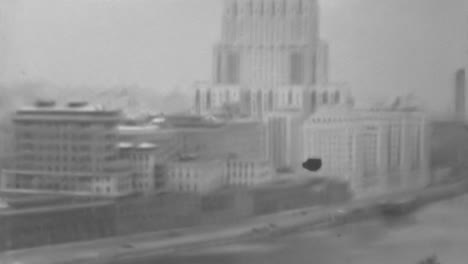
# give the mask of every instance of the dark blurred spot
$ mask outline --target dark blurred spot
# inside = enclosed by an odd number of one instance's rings
[[[309,159],[302,164],[303,168],[310,171],[315,172],[321,169],[322,165],[322,163],[321,159]]]

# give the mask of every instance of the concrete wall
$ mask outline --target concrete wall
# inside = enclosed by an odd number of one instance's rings
[[[111,204],[95,206],[91,204],[88,206],[81,206],[73,208],[39,209],[26,210],[9,213],[0,213],[0,251],[33,247],[70,242],[90,240],[113,236],[116,234],[114,226],[114,212]]]
[[[255,216],[275,213],[281,210],[296,209],[316,205],[341,201],[349,199],[349,194],[346,185],[341,183],[322,185],[322,190],[319,183],[307,182],[302,184],[278,185],[254,189],[236,189],[222,190],[205,196],[183,193],[175,193],[121,198],[105,205],[97,206],[93,204],[74,206],[63,206],[53,209],[35,208],[9,213],[0,213],[0,250],[26,248],[52,244],[96,239],[118,235],[124,235],[208,225],[234,223]]]

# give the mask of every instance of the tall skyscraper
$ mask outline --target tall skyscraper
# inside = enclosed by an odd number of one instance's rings
[[[465,69],[462,68],[457,71],[455,75],[455,79],[454,102],[455,107],[454,112],[455,117],[454,115],[455,120],[463,122],[466,120],[466,73]]]
[[[195,87],[195,108],[198,113],[203,113],[227,103],[238,103],[250,116],[263,118],[266,114],[277,110],[294,108],[305,111],[310,110],[308,103],[313,98],[305,98],[306,92],[314,89],[315,84],[326,84],[328,80],[328,45],[319,38],[319,8],[317,0],[225,0],[223,12],[221,40],[214,46],[212,84],[206,84],[202,87]]]
[[[316,56],[319,39],[319,28],[318,5],[316,0],[249,0],[226,0],[225,4],[222,25],[222,34],[221,41],[215,46],[214,55],[214,83],[224,85],[243,85],[263,89],[272,89],[279,88],[285,85],[310,85],[315,83]]]

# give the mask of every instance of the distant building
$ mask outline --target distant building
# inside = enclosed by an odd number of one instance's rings
[[[214,159],[210,160],[206,160],[195,158],[185,158],[185,157],[179,160],[168,163],[167,180],[167,184],[168,190],[176,192],[182,192],[204,194],[215,191],[225,186],[226,182],[224,171],[224,161]]]
[[[319,84],[313,87],[315,89],[304,91],[303,96],[303,108],[306,115],[313,113],[322,107],[334,107],[338,106],[342,108],[352,108],[354,105],[354,100],[352,96],[351,91],[347,84],[343,83],[329,83],[325,84]],[[286,108],[288,106],[282,106],[282,108]]]
[[[211,127],[189,127],[191,126],[166,128],[161,131],[171,131],[176,139],[179,153],[197,153],[200,157],[207,158],[214,158],[225,157],[228,153],[233,153],[243,158],[257,158],[264,157],[265,132],[265,128],[262,123],[250,121],[238,121],[227,123],[221,126]]]
[[[275,172],[271,162],[264,159],[251,160],[251,159],[246,160],[234,158],[228,158],[226,162],[226,178],[228,186],[235,186],[252,187],[271,182],[275,179]]]
[[[455,120],[463,122],[467,121],[466,120],[466,70],[464,69],[460,69],[456,72],[455,77],[455,88],[454,92]]]
[[[117,146],[117,126],[121,119],[120,112],[107,110],[81,102],[73,102],[63,106],[58,106],[55,102],[39,101],[32,107],[18,110],[13,117],[15,136],[15,163],[13,169],[2,171],[2,190],[32,192],[45,192],[75,194],[98,196],[124,196],[133,192],[129,165],[127,161],[118,159],[119,150]]]
[[[143,143],[150,143],[158,146],[155,151],[157,154],[157,158],[160,163],[163,163],[172,159],[176,158],[177,153],[181,151],[183,147],[182,142],[177,136],[177,131],[169,129],[162,129],[156,125],[134,126],[122,126],[122,125],[117,128],[118,132],[118,136],[119,142],[127,142],[136,145]]]
[[[245,90],[235,93],[235,89],[230,86],[229,90],[206,84],[203,87],[196,90],[196,98],[201,98],[196,105],[196,110],[198,114],[210,114],[221,108],[224,104],[234,104],[240,106],[241,114],[245,116],[262,116],[262,120],[269,113],[286,109],[295,109],[306,114],[311,113],[321,106],[338,105],[350,105],[352,102],[352,96],[349,88],[344,84],[321,84],[310,87],[294,86],[285,86],[280,89],[253,89]],[[258,102],[263,103],[263,108],[256,107]],[[225,94],[237,94],[229,97]],[[225,98],[231,98],[229,101]]]
[[[278,86],[285,83],[289,83],[293,85],[313,84],[315,79],[314,72],[316,65],[315,56],[319,39],[319,13],[317,1],[294,1],[279,3],[272,1],[267,2],[256,0],[248,2],[237,0],[232,1],[225,1],[223,15],[221,40],[215,45],[213,60],[213,83],[224,85],[246,85],[262,89],[266,86]],[[290,30],[286,27],[296,25]],[[244,26],[239,27],[240,23]]]
[[[126,143],[119,143],[120,153],[121,158],[129,160],[132,168],[132,183],[134,192],[141,193],[152,193],[156,191],[161,191],[164,184],[164,179],[165,175],[158,175],[156,170],[158,163],[157,150],[157,146],[151,143],[142,143],[138,144]]]
[[[423,113],[415,111],[406,111],[398,109],[378,110],[357,110],[351,111],[343,109],[325,109],[311,116],[304,124],[304,159],[311,158],[321,158],[323,166],[320,171],[312,174],[324,177],[330,177],[349,182],[356,194],[360,194],[405,188],[415,188],[425,186],[429,178],[428,157],[429,136],[427,118]]]
[[[294,110],[285,110],[283,111],[278,111],[270,113],[266,116],[266,153],[268,158],[272,163],[275,169],[280,170],[294,170],[298,168],[302,162],[302,157],[300,156],[302,144],[302,133],[301,135],[303,118],[302,113]]]
[[[265,125],[259,122],[248,120],[237,119],[226,123],[219,123],[213,122],[203,116],[183,115],[161,117],[156,123],[150,126],[121,126],[118,128],[119,132],[119,138],[124,141],[139,144],[143,142],[150,142],[159,146],[156,151],[160,166],[164,166],[166,163],[170,164],[178,161],[180,155],[192,154],[205,161],[214,159],[226,161],[230,155],[235,155],[241,163],[255,164],[254,175],[249,174],[249,178],[241,181],[247,185],[255,184],[271,176],[259,180],[259,175],[264,173],[268,169],[262,167],[263,162],[267,161],[265,151]],[[166,169],[166,174],[170,172],[169,165]],[[225,176],[228,172],[223,172]]]
[[[195,84],[195,112],[198,114],[204,114],[214,112],[212,111],[221,109],[224,105],[229,104],[237,104],[241,102],[241,90],[236,86],[225,85],[223,86],[217,86],[216,89],[212,89],[212,85],[207,82],[199,82]]]

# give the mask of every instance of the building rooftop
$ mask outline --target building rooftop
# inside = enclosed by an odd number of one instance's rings
[[[122,149],[133,148],[134,144],[129,142],[120,142],[119,144],[118,142],[118,147]]]
[[[152,149],[157,148],[157,145],[152,143],[144,142],[139,144],[136,147],[140,149]]]
[[[194,153],[187,153],[185,154],[179,154],[175,160],[171,162],[174,163],[185,163],[189,164],[200,163],[209,163],[223,161],[226,159],[227,155],[215,155],[217,156],[209,155],[201,155]]]
[[[24,113],[70,113],[114,113],[121,112],[117,110],[105,109],[103,106],[90,104],[88,102],[80,101],[72,101],[65,104],[58,104],[54,101],[48,100],[37,100],[33,105],[21,107],[17,112],[21,114]]]
[[[155,144],[147,142],[137,143],[124,142],[120,142],[119,144],[118,142],[118,147],[122,149],[139,149],[143,150],[156,149],[158,146]]]
[[[159,116],[158,123],[160,127],[169,128],[188,128],[209,127],[218,127],[224,125],[224,122],[219,122],[210,118],[204,116],[196,115],[180,114],[178,115],[171,115],[160,117]]]
[[[137,133],[143,133],[154,132],[159,130],[159,127],[154,125],[133,126],[127,125],[121,125],[117,127],[117,128],[120,133],[132,133],[130,134]]]

